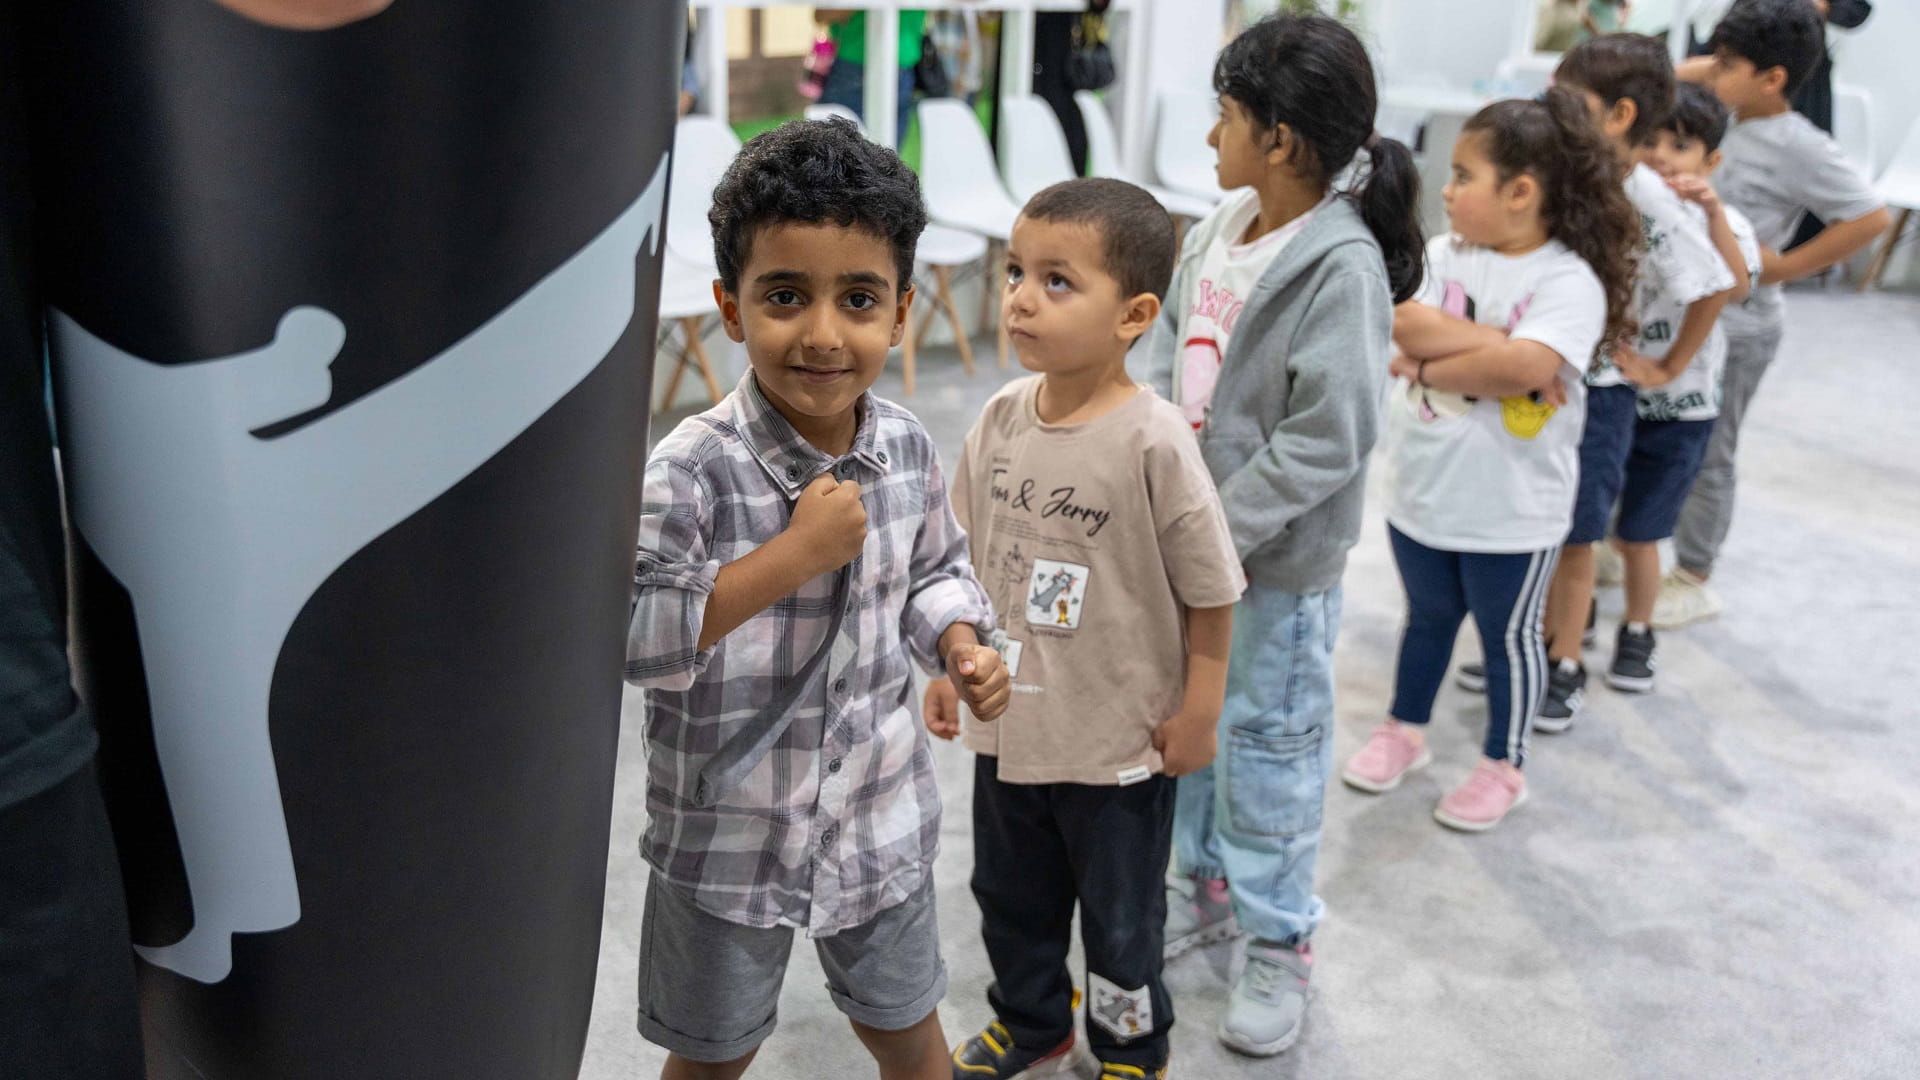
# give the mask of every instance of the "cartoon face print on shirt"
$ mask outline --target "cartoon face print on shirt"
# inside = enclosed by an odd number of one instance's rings
[[[1538,392],[1501,398],[1502,419],[1505,430],[1516,438],[1530,440],[1537,437],[1557,410],[1542,400]],[[1425,387],[1409,382],[1406,401],[1414,414],[1424,422],[1430,423],[1465,415],[1477,401],[1475,397]],[[1449,280],[1443,287],[1441,309],[1450,315],[1470,321],[1476,321],[1477,305],[1461,283]],[[1520,323],[1532,299],[1530,294],[1516,304],[1504,328],[1509,332]]]
[[[1221,286],[1212,280],[1203,278],[1199,284],[1196,299],[1189,312],[1188,333],[1183,346],[1179,399],[1184,414],[1197,432],[1203,428],[1223,363],[1223,340],[1231,335],[1246,303],[1231,290]]]
[[[1090,570],[1087,566],[1047,559],[1036,559],[1030,580],[1025,615],[1030,626],[1076,631],[1080,624]]]

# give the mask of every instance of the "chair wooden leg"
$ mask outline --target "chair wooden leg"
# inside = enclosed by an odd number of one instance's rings
[[[1913,210],[1909,208],[1902,208],[1893,225],[1881,244],[1858,288],[1859,292],[1867,292],[1876,287],[1896,245],[1909,223]]]
[[[970,377],[976,373],[971,344],[965,327],[958,314],[952,293],[952,280],[951,267],[935,267],[936,285],[936,297],[943,309],[952,329],[956,346],[960,354],[965,372]]]
[[[913,305],[909,305],[906,311],[904,329],[902,340],[902,364],[903,396],[909,397],[913,395],[915,387],[916,350],[917,346],[915,333]],[[932,321],[923,318],[922,323]]]
[[[695,316],[682,320],[683,331],[686,335],[689,345],[689,351],[706,384],[712,403],[717,406],[724,400],[724,394],[711,367],[701,336],[700,329],[701,320]]]
[[[671,408],[676,400],[683,375],[690,361],[688,347],[683,340],[678,349],[675,363],[657,410],[663,412]]]

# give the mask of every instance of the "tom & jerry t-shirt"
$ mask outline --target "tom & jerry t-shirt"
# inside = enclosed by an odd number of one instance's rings
[[[1185,609],[1226,606],[1237,602],[1246,584],[1215,488],[1192,431],[1180,411],[1146,387],[1109,413],[1082,424],[1059,425],[1042,422],[1036,406],[1040,376],[1010,383],[987,404],[954,469],[952,508],[969,535],[974,571],[989,593],[1006,638],[1002,654],[1012,677],[1013,701],[1000,720],[984,724],[966,716],[966,746],[997,758],[999,779],[1016,783],[1123,784],[1145,779],[1162,768],[1152,732],[1180,709],[1186,685]]]

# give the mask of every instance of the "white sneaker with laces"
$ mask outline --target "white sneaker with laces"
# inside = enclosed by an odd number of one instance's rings
[[[1313,960],[1311,945],[1296,949],[1280,944],[1254,941],[1248,944],[1244,968],[1235,984],[1218,1031],[1218,1038],[1229,1048],[1243,1054],[1260,1057],[1276,1055],[1295,1043],[1301,1032]]]
[[[1723,610],[1723,601],[1708,587],[1708,583],[1684,569],[1677,567],[1662,581],[1651,622],[1654,629],[1671,630],[1718,616]]]

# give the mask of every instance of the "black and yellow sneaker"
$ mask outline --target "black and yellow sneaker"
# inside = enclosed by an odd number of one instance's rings
[[[1146,1068],[1139,1066],[1115,1063],[1102,1063],[1098,1080],[1165,1080],[1168,1074],[1167,1066],[1163,1065],[1156,1068]]]
[[[1074,1037],[1072,1033],[1059,1045],[1047,1051],[1032,1051],[1015,1046],[1010,1035],[998,1020],[954,1050],[952,1080],[1009,1080],[1072,1075],[1075,1066]]]

